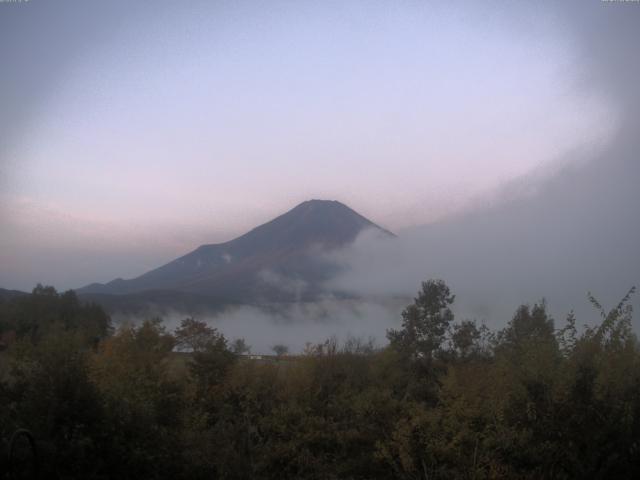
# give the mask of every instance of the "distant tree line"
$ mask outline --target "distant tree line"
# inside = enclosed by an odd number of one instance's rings
[[[37,286],[31,294],[0,302],[0,396],[0,437],[4,439],[19,427],[32,431],[40,451],[40,478],[83,479],[493,479],[640,478],[640,347],[631,327],[630,291],[614,309],[607,311],[591,296],[599,320],[596,326],[579,328],[572,313],[558,329],[543,303],[520,306],[506,327],[496,332],[469,320],[456,321],[450,307],[456,299],[442,280],[424,281],[414,302],[403,311],[401,327],[388,332],[388,345],[381,349],[353,337],[342,344],[334,338],[307,346],[303,354],[272,362],[240,360],[250,347],[241,340],[230,343],[219,331],[196,319],[186,318],[174,332],[167,331],[160,318],[115,328],[99,305],[81,303],[73,292],[59,293],[50,287]]]

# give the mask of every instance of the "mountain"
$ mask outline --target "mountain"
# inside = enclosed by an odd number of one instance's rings
[[[203,245],[183,256],[133,279],[126,280],[119,278],[105,284],[93,283],[76,291],[83,297],[116,309],[118,304],[135,305],[146,302],[170,307],[175,301],[182,306],[195,304],[212,305],[235,303],[261,303],[284,302],[313,299],[322,291],[322,282],[334,275],[339,267],[326,259],[322,254],[350,244],[364,230],[373,229],[383,236],[393,235],[340,202],[321,200],[311,200],[302,203],[291,210],[235,239],[224,243]]]
[[[28,293],[16,290],[11,290],[0,288],[0,301],[9,300],[10,300],[17,297],[23,296],[28,294]]]

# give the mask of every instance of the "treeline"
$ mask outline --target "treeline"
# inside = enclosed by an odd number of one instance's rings
[[[505,328],[495,333],[471,321],[456,322],[450,308],[455,298],[442,280],[425,281],[414,303],[405,308],[401,328],[388,332],[389,345],[380,349],[354,339],[342,344],[331,338],[284,362],[243,361],[238,354],[247,348],[242,341],[231,345],[218,331],[195,319],[186,319],[176,331],[169,333],[158,319],[114,329],[101,307],[81,304],[72,291],[60,294],[50,287],[38,287],[29,295],[0,302],[0,332],[4,351],[0,352],[0,436],[5,438],[17,428],[29,428],[38,442],[41,478],[126,479],[339,479],[640,478],[640,348],[631,326],[630,293],[608,313],[592,298],[599,324],[579,329],[573,315],[558,329],[542,304],[520,307]]]

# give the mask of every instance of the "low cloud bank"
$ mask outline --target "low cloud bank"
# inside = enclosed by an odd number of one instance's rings
[[[386,329],[395,328],[400,324],[400,313],[407,299],[342,300],[331,298],[326,298],[317,302],[274,306],[261,308],[250,306],[231,307],[220,313],[198,316],[197,319],[206,322],[220,331],[230,340],[243,337],[251,347],[251,352],[255,354],[272,354],[271,346],[282,343],[288,347],[291,353],[301,352],[307,343],[320,343],[334,335],[341,341],[353,336],[367,341],[372,337],[377,345],[384,345],[386,341]],[[176,311],[164,313],[163,318],[166,329],[173,331],[188,314]],[[140,321],[140,317],[117,314],[113,317],[116,324],[127,322],[136,323]]]
[[[578,316],[578,323],[593,323],[599,319],[586,297],[589,290],[607,307],[613,308],[633,284],[640,287],[640,225],[636,208],[640,203],[640,189],[636,186],[640,176],[635,139],[621,135],[614,144],[587,162],[575,163],[550,178],[523,179],[520,184],[523,188],[505,190],[506,200],[433,225],[401,231],[396,239],[380,240],[365,232],[351,247],[333,255],[333,259],[344,266],[343,273],[328,284],[329,288],[349,291],[358,295],[414,295],[421,281],[431,278],[443,278],[457,295],[455,309],[458,317],[478,319],[495,328],[505,326],[518,305],[546,299],[552,313],[559,321],[573,308]],[[639,305],[637,296],[632,300],[637,310]]]

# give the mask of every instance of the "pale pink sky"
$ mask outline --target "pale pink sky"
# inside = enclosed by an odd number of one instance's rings
[[[375,2],[159,2],[154,9],[143,3],[106,2],[97,13],[63,0],[56,9],[31,2],[26,11],[3,4],[0,15],[15,15],[20,26],[31,29],[21,46],[8,30],[1,61],[15,72],[5,79],[7,92],[21,84],[38,90],[26,107],[19,101],[0,113],[4,134],[0,148],[0,194],[3,234],[0,240],[0,287],[29,288],[39,281],[65,288],[137,274],[203,244],[227,240],[309,198],[337,199],[391,230],[431,222],[472,205],[473,201],[522,176],[552,167],[574,149],[597,148],[607,141],[616,123],[616,112],[605,97],[581,87],[580,60],[570,35],[552,11],[523,6],[507,11],[491,2],[482,11],[471,3]]]

